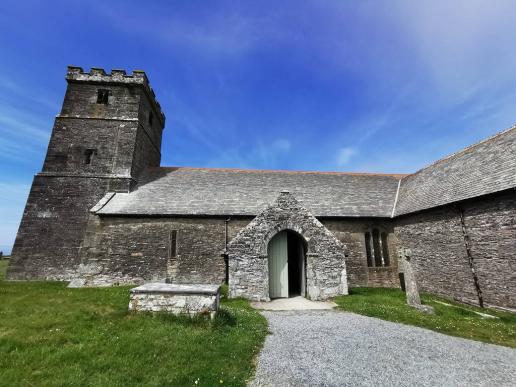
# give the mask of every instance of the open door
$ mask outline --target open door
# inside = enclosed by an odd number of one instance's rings
[[[269,298],[280,298],[289,296],[288,271],[288,240],[286,231],[282,231],[274,236],[269,243],[268,248],[269,285]]]
[[[301,244],[298,244],[299,253],[299,264],[300,280],[301,286],[300,290],[301,294],[302,297],[306,297],[306,259],[305,250],[303,244],[299,243]]]

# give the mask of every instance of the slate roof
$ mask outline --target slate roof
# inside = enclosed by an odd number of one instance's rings
[[[393,217],[423,210],[516,187],[516,126],[436,162],[412,175],[324,172],[270,171],[234,169],[212,169],[177,167],[161,167],[148,169],[142,177],[136,190],[130,193],[108,193],[91,211],[101,215],[133,215],[137,216],[182,215],[255,216],[276,199],[281,190],[287,190],[317,217]]]
[[[276,199],[282,190],[287,190],[317,217],[333,216],[354,217],[391,217],[399,180],[403,175],[366,174],[319,172],[271,171],[228,169],[215,169],[161,167],[147,169],[136,190],[130,193],[117,193],[102,206],[100,202],[94,210],[99,215],[244,215],[255,216]]]
[[[436,162],[414,174],[404,177],[401,181],[400,188],[394,215],[401,215],[435,207],[516,187],[516,126],[509,129]]]

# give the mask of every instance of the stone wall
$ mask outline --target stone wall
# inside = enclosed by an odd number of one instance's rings
[[[62,117],[58,116],[55,122],[42,171],[72,175],[113,174],[120,176],[130,177],[135,145],[135,137],[138,127],[138,121],[120,121],[108,119],[79,119],[72,117]],[[86,151],[94,151],[89,164],[86,163]]]
[[[88,212],[103,196],[107,190],[128,191],[130,179],[82,178],[59,176],[50,176],[38,175],[34,179],[13,249],[7,275],[7,279],[28,279],[69,280],[73,275],[79,262],[78,250],[83,239],[88,219]]]
[[[147,281],[164,280],[168,277],[174,283],[189,283],[220,284],[226,279],[226,268],[223,253],[225,249],[226,233],[226,218],[142,218],[120,217],[101,217],[92,214],[81,251],[81,269],[79,275],[84,281],[84,286],[102,286],[127,283],[141,283]],[[248,223],[248,219],[234,219],[227,223],[228,240]],[[172,254],[171,233],[175,229],[177,233],[176,254]]]
[[[516,308],[516,194],[514,189],[503,193],[444,207],[402,217],[397,220],[395,231],[402,247],[410,249],[420,290],[474,304],[479,304],[479,296],[466,250],[460,215],[461,208],[464,215],[465,230],[470,242],[472,264],[478,278],[478,284],[485,304],[503,307]]]
[[[221,283],[226,279],[225,262],[221,254],[224,250],[226,238],[228,242],[234,239],[238,233],[252,221],[252,217],[215,218],[199,217],[178,217],[154,218],[97,216],[92,215],[81,252],[82,276],[87,277],[89,286],[123,283],[139,283],[151,280],[163,279],[168,276],[175,283]],[[381,222],[354,220],[324,220],[322,221],[348,249],[348,255],[345,259],[350,286],[399,286],[396,261],[392,259],[393,265],[389,268],[367,268],[363,231],[372,226],[390,227],[388,222]],[[169,239],[171,230],[177,230],[177,257],[169,257]],[[390,245],[391,257],[395,256],[395,248]]]

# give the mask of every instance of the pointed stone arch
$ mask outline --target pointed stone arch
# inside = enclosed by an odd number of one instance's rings
[[[282,191],[276,201],[269,206],[252,220],[248,226],[241,230],[233,240],[228,244],[226,252],[228,257],[229,289],[231,297],[243,297],[254,300],[269,301],[268,259],[267,248],[270,240],[279,232],[286,230],[292,230],[303,238],[307,246],[306,261],[306,285],[307,297],[314,300],[319,300],[342,294],[348,294],[345,258],[346,254],[346,247],[320,222],[287,191]]]

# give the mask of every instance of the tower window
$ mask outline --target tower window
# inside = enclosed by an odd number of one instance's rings
[[[107,89],[98,89],[97,92],[97,104],[108,104],[109,90]]]
[[[153,115],[151,111],[149,111],[148,122],[150,124],[148,125],[152,127],[153,123]]]
[[[87,165],[91,165],[93,161],[94,155],[96,154],[96,150],[94,149],[86,149],[84,155],[85,156],[84,160],[84,164]]]

